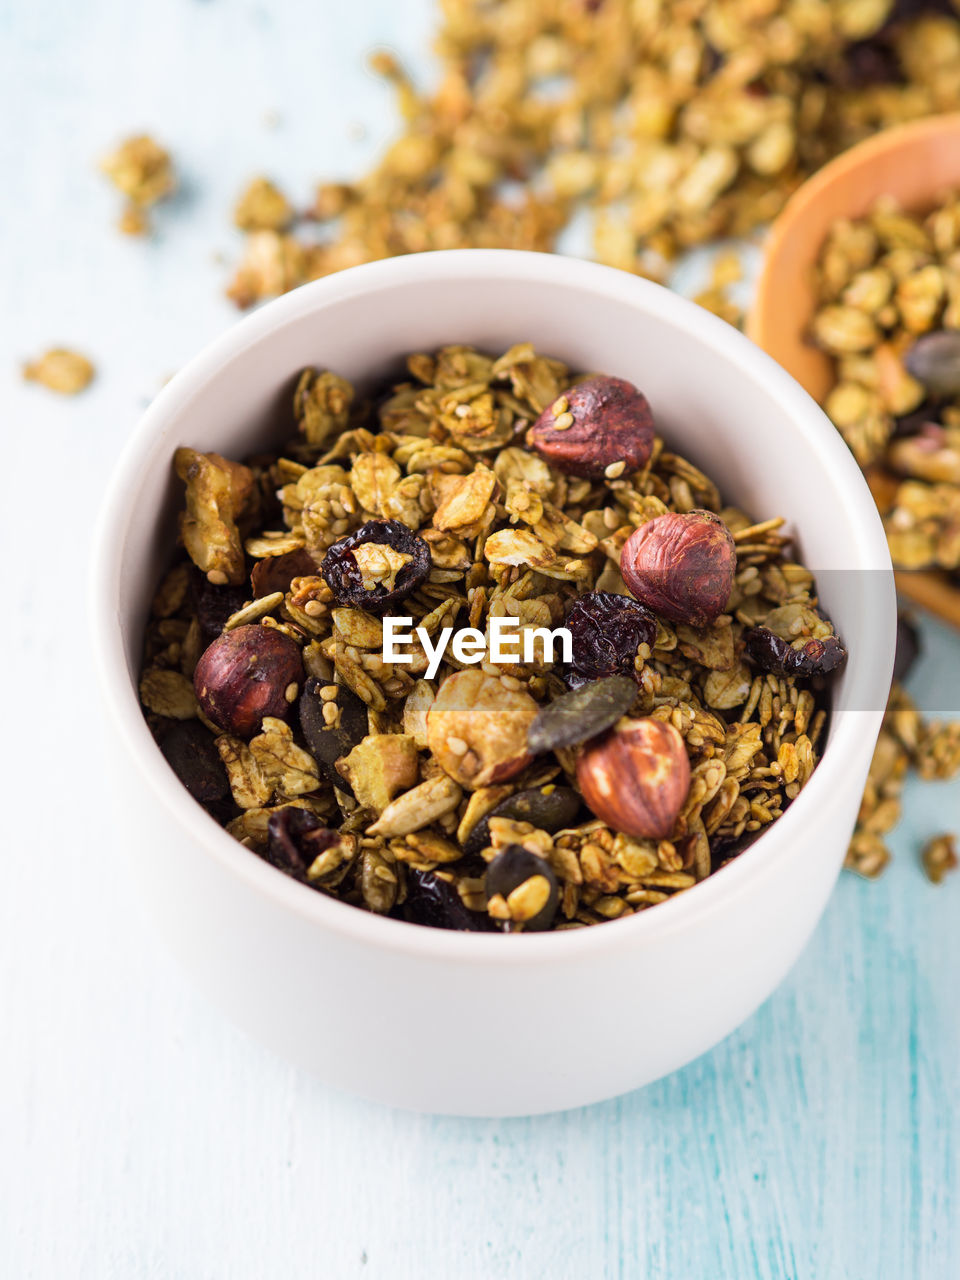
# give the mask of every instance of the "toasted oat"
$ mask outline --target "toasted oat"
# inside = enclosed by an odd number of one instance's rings
[[[38,359],[24,364],[22,370],[22,377],[28,381],[34,381],[60,394],[73,395],[85,389],[95,377],[95,368],[89,359],[77,352],[63,348],[52,348]]]

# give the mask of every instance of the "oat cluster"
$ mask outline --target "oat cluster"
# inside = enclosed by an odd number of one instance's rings
[[[373,66],[396,86],[401,131],[376,165],[356,182],[322,184],[296,230],[289,229],[285,200],[260,196],[267,215],[238,218],[251,232],[229,293],[241,307],[356,263],[422,250],[462,247],[498,247],[551,250],[574,216],[587,214],[597,261],[660,278],[678,251],[726,236],[740,236],[771,220],[800,181],[834,154],[884,126],[960,107],[960,18],[952,0],[576,0],[558,5],[554,0],[443,0],[435,43],[441,71],[435,92],[418,91],[388,53],[376,56]]]
[[[642,911],[704,878],[778,818],[813,773],[825,725],[828,697],[821,681],[757,669],[743,636],[760,632],[794,655],[837,641],[819,609],[812,574],[789,558],[790,539],[777,516],[761,522],[725,502],[712,481],[653,434],[647,463],[633,472],[614,465],[594,478],[564,474],[528,444],[530,426],[546,411],[563,425],[588,380],[521,343],[497,358],[460,345],[407,358],[407,379],[368,398],[331,371],[304,370],[293,400],[297,434],[281,454],[240,462],[181,448],[175,466],[186,487],[181,557],[159,587],[148,626],[140,696],[162,751],[189,790],[237,839],[310,886],[368,910],[448,928],[581,926]],[[636,838],[591,815],[581,800],[576,766],[597,702],[552,661],[466,667],[448,649],[435,681],[425,679],[426,654],[415,644],[412,666],[383,661],[383,624],[375,611],[341,603],[330,586],[344,546],[357,547],[351,591],[409,591],[398,609],[433,636],[443,627],[488,629],[493,617],[515,616],[523,629],[557,627],[598,590],[607,606],[638,610],[620,574],[621,550],[634,530],[666,514],[715,512],[735,543],[735,572],[727,608],[703,627],[651,616],[650,642],[631,640],[625,677],[604,681],[603,725],[651,726],[683,755],[684,783],[662,838]],[[303,668],[300,682],[281,675],[256,733],[230,733],[201,711],[214,645],[228,693],[238,653],[262,665],[285,645]],[[576,695],[577,714],[541,716]],[[422,567],[405,546],[430,548]]]
[[[149,135],[142,134],[128,137],[101,161],[101,170],[127,200],[118,223],[119,229],[128,235],[144,235],[150,231],[149,211],[152,206],[171,195],[176,189],[177,181],[171,157],[165,148]]]
[[[91,361],[79,352],[64,348],[52,348],[35,360],[26,362],[22,367],[22,375],[25,381],[32,381],[62,395],[74,395],[84,390],[95,377],[95,368]]]

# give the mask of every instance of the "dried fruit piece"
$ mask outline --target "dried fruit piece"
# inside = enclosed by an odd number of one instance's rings
[[[294,578],[312,576],[317,573],[317,565],[310,553],[303,548],[278,556],[268,556],[257,561],[251,573],[251,580],[254,597],[259,598],[272,594],[278,591],[287,592]]]
[[[227,799],[230,793],[226,772],[211,733],[196,720],[179,722],[167,729],[159,739],[159,747],[166,760],[193,798],[206,807]]]
[[[275,866],[304,883],[308,883],[308,872],[320,855],[344,841],[342,833],[328,828],[309,810],[297,805],[288,805],[274,811],[268,821],[268,836],[267,859]]]
[[[327,552],[321,566],[321,573],[339,604],[358,607],[376,615],[383,615],[419,587],[430,572],[432,562],[428,545],[410,529],[396,520],[368,522],[333,544]]]
[[[532,758],[527,746],[527,733],[538,712],[537,703],[525,691],[505,688],[500,679],[476,670],[465,670],[448,677],[443,683],[426,717],[429,747],[437,761],[447,774],[463,786],[475,788],[506,780],[516,775]]]
[[[643,524],[628,538],[621,552],[620,567],[625,583],[637,598],[666,618],[701,628],[713,621],[723,612],[732,589],[736,566],[736,545],[724,522],[712,512],[697,509],[687,512],[669,512]]]
[[[300,647],[290,637],[274,629],[253,624],[241,626],[223,634],[204,651],[194,673],[194,689],[202,710],[209,719],[227,732],[242,737],[249,737],[261,730],[264,717],[285,718],[292,709],[288,693],[293,685],[297,691],[304,676]]]
[[[624,718],[611,732],[585,746],[577,761],[577,779],[589,808],[613,829],[638,838],[662,839],[668,837],[687,796],[690,783],[690,769],[683,739],[672,725],[655,718],[633,720]]]
[[[368,715],[366,705],[347,685],[325,686],[313,676],[306,681],[298,703],[298,713],[302,733],[322,775],[335,786],[348,794],[353,794],[350,784],[336,769],[336,762],[345,757],[368,734]],[[332,706],[332,713],[323,711],[326,706]],[[320,694],[329,692],[331,696],[325,698]]]
[[[457,931],[493,931],[497,927],[486,913],[470,910],[464,903],[456,887],[447,880],[431,871],[408,868],[406,875],[407,885],[407,896],[400,910],[404,920],[414,924]]]
[[[637,683],[630,677],[617,675],[592,681],[558,698],[540,710],[528,733],[528,744],[530,751],[536,754],[578,744],[603,732],[614,724],[629,711],[637,696]]]
[[[652,649],[657,633],[657,622],[650,610],[630,597],[610,592],[588,591],[577,597],[567,614],[565,622],[570,632],[573,662],[561,672],[568,684],[575,688],[588,681],[618,674],[634,675],[639,646],[646,645]]]
[[[57,393],[67,395],[77,394],[89,385],[95,374],[94,366],[86,357],[70,349],[52,348],[37,360],[24,364],[22,371],[23,378],[28,381],[34,381]]]
[[[828,674],[841,666],[848,654],[837,636],[829,636],[822,639],[811,638],[799,643],[786,640],[763,626],[747,630],[744,635],[746,657],[762,670],[777,675],[804,678]]]
[[[623,464],[617,474],[641,469],[650,458],[654,437],[653,419],[646,397],[630,382],[616,377],[596,376],[575,384],[543,411],[527,435],[527,443],[558,470],[579,476],[603,478],[609,467]]]
[[[912,345],[906,353],[904,362],[909,373],[918,380],[931,395],[937,397],[950,397],[960,395],[960,329],[944,329],[923,334]]]
[[[581,796],[571,787],[548,785],[542,787],[526,789],[507,797],[496,805],[472,828],[463,845],[465,856],[474,856],[491,845],[489,821],[494,818],[501,818],[516,822],[527,822],[537,829],[552,833],[574,825],[582,807]]]
[[[559,889],[555,874],[547,861],[519,845],[511,845],[498,854],[488,865],[484,882],[488,913],[508,929],[519,926],[526,932],[542,931],[549,928],[553,922],[559,902]]]

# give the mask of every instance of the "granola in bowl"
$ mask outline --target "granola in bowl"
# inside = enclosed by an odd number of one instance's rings
[[[365,910],[446,929],[524,931],[581,927],[643,911],[709,876],[778,818],[812,775],[829,712],[829,678],[847,655],[819,606],[813,574],[793,560],[781,517],[759,521],[724,502],[715,484],[661,438],[643,392],[621,378],[577,374],[522,342],[497,358],[462,345],[408,357],[406,377],[369,399],[332,371],[304,370],[292,398],[297,434],[282,452],[237,461],[181,447],[174,463],[187,492],[179,529],[184,552],[158,587],[146,636],[140,698],[163,755],[194,798],[249,849],[308,886]],[[494,643],[502,631],[515,642],[506,658]]]

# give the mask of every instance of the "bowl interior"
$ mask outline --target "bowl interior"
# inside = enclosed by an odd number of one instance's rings
[[[790,373],[819,403],[833,385],[832,361],[805,339],[816,303],[813,268],[832,224],[839,218],[857,218],[865,215],[880,196],[891,195],[906,209],[924,209],[946,191],[960,187],[960,115],[955,114],[924,120],[887,131],[851,149],[823,168],[794,194],[773,226],[766,248],[764,264],[747,327],[748,335]]]
[[[241,322],[182,371],[152,404],[121,461],[102,519],[96,570],[95,628],[104,688],[129,750],[169,807],[195,808],[167,770],[141,716],[136,691],[145,621],[157,580],[169,563],[181,488],[172,475],[173,451],[182,444],[237,457],[281,443],[293,435],[290,396],[296,376],[305,365],[328,367],[361,385],[376,383],[405,353],[463,342],[497,353],[522,340],[579,368],[630,378],[647,393],[666,446],[682,454],[718,482],[725,496],[760,519],[782,514],[796,536],[798,556],[818,574],[822,601],[853,655],[836,685],[824,766],[835,757],[836,771],[819,769],[796,804],[752,850],[723,873],[734,886],[765,849],[782,848],[787,831],[802,839],[802,810],[826,800],[843,781],[852,756],[867,761],[889,686],[895,618],[888,552],[874,504],[853,459],[822,412],[782,370],[732,327],[657,285],[593,264],[544,255],[489,251],[460,251],[373,263],[299,289]],[[205,822],[223,858],[244,852]],[[329,905],[306,893],[316,912]]]

